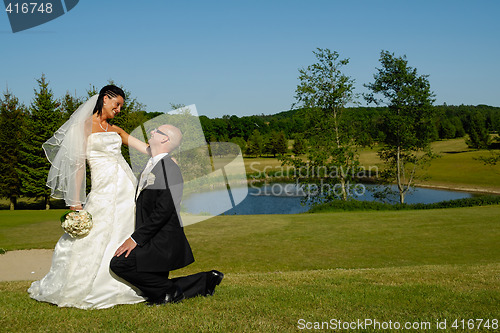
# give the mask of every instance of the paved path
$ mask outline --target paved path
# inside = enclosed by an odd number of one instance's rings
[[[38,280],[47,274],[50,268],[53,250],[41,249],[31,250],[8,251],[4,254],[0,255],[0,281]]]

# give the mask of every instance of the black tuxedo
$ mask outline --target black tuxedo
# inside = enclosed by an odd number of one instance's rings
[[[167,155],[156,164],[148,177],[148,185],[139,194],[136,201],[136,224],[135,231],[131,236],[137,245],[128,256],[112,257],[110,268],[116,274],[141,290],[147,299],[154,302],[165,298],[166,293],[171,293],[178,288],[182,289],[187,298],[207,294],[207,279],[209,272],[203,272],[184,277],[169,279],[169,271],[184,267],[192,263],[194,259],[191,249],[184,233],[180,216],[180,202],[182,198],[183,181],[179,166]]]
[[[192,252],[181,225],[180,210],[180,204],[182,197],[183,181],[180,169],[168,155],[157,163],[151,172],[154,177],[154,182],[141,191],[136,201],[136,226],[132,237],[138,244],[137,253],[137,270],[147,272],[158,272],[175,270],[191,264],[194,260]]]

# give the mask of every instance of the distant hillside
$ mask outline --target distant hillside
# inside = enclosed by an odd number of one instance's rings
[[[265,136],[273,132],[283,132],[287,138],[293,139],[294,135],[304,133],[311,127],[301,109],[294,109],[280,112],[270,115],[257,115],[239,117],[235,115],[212,118],[205,116],[199,116],[207,141],[227,141],[233,138],[241,138],[246,141],[255,130]],[[482,104],[476,106],[468,105],[452,106],[454,105],[444,105],[434,106],[436,112],[435,119],[435,139],[446,139],[464,136],[469,126],[468,118],[473,113],[479,112],[484,118],[486,129],[491,133],[500,133],[500,107],[489,106]],[[364,130],[369,137],[374,140],[378,139],[381,117],[386,107],[348,107],[345,112],[352,118],[354,124]],[[146,115],[150,119],[160,113],[151,112]]]

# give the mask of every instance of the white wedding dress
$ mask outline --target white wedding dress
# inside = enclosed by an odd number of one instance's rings
[[[53,303],[63,307],[75,307],[85,309],[95,308],[99,309],[111,307],[118,304],[131,304],[145,301],[138,291],[112,273],[108,267],[115,250],[134,232],[135,216],[135,177],[121,154],[121,137],[115,132],[92,133],[88,138],[87,159],[91,169],[92,189],[87,198],[87,203],[84,209],[92,214],[94,225],[88,236],[75,240],[65,233],[56,244],[49,273],[39,281],[34,281],[28,291],[31,297],[37,300]]]

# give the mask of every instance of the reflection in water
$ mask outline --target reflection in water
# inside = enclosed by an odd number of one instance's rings
[[[241,203],[224,213],[226,215],[280,214],[293,214],[305,212],[309,210],[311,204],[303,204],[302,199],[307,188],[300,188],[294,183],[272,183],[261,186],[251,185],[248,188],[248,195]],[[221,207],[227,194],[226,189],[221,189],[208,192],[194,193],[183,198],[182,206],[184,211],[194,214],[199,214],[216,215],[221,211]],[[431,189],[425,188],[417,188],[406,195],[405,202],[409,204],[418,203],[433,203],[443,201],[467,198],[472,197],[471,193],[452,191]],[[356,199],[372,201],[375,200],[371,191],[374,185],[365,185],[359,184],[356,190],[358,194],[362,194]],[[247,187],[245,186],[231,188],[233,192],[236,196],[240,192],[247,192]]]

